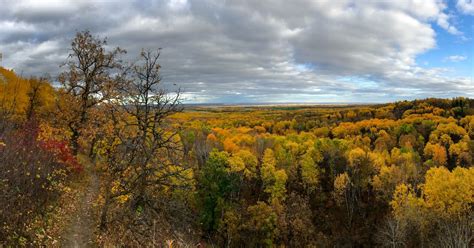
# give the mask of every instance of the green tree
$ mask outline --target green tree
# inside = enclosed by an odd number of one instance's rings
[[[231,199],[233,195],[238,189],[238,176],[235,174],[229,171],[229,157],[228,153],[214,150],[210,154],[209,158],[200,172],[198,180],[198,190],[197,194],[200,206],[200,217],[202,228],[209,234],[214,234],[220,224],[224,210],[230,206]]]

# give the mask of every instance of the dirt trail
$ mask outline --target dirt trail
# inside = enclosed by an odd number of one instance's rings
[[[71,217],[70,223],[64,232],[61,247],[95,247],[97,246],[94,241],[94,233],[97,227],[96,216],[94,212],[93,204],[97,198],[99,192],[100,182],[97,174],[90,164],[88,164],[84,172],[86,177],[85,184],[76,202],[77,210]]]

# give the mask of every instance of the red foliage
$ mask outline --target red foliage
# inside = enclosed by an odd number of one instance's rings
[[[61,163],[65,165],[69,168],[76,172],[81,172],[83,171],[83,167],[72,153],[70,147],[69,147],[67,142],[65,141],[54,140],[50,139],[50,140],[40,142],[40,146],[47,151],[52,152],[55,156],[57,158],[57,162]]]
[[[30,224],[35,217],[45,213],[46,209],[62,194],[63,187],[71,174],[82,171],[82,167],[72,155],[66,142],[62,141],[46,140],[38,138],[39,128],[36,122],[30,121],[22,125],[0,121],[0,236],[0,246],[5,241],[17,244],[14,239],[19,236],[28,239],[35,237],[36,232],[30,229]]]
[[[23,125],[18,130],[14,131],[17,142],[13,144],[17,149],[30,150],[36,147],[41,151],[38,152],[44,151],[45,154],[51,154],[54,161],[70,169],[74,172],[78,173],[83,171],[83,166],[79,163],[77,159],[72,153],[67,141],[61,140],[50,139],[46,140],[39,140],[38,138],[40,131],[38,123],[34,120],[30,120]]]

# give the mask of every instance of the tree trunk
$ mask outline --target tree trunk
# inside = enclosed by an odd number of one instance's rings
[[[71,128],[72,134],[70,142],[71,144],[72,154],[76,156],[78,154],[79,148],[79,142],[78,142],[80,134],[78,130],[76,129]]]

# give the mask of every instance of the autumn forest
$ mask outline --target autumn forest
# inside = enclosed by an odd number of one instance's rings
[[[0,247],[348,247],[473,247],[474,240],[474,99],[459,97],[446,99],[430,98],[381,104],[275,105],[238,105],[220,106],[183,104],[183,91],[162,83],[160,50],[143,49],[134,62],[123,58],[127,48],[114,48],[103,37],[85,31],[77,33],[71,43],[69,57],[65,58],[57,77],[26,77],[13,70],[0,68]]]

